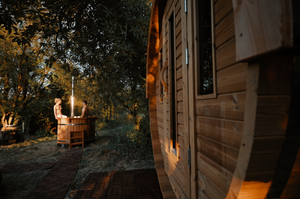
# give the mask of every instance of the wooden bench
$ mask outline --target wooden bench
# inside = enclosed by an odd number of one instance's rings
[[[84,131],[70,131],[69,140],[69,149],[70,149],[75,145],[82,145],[82,148],[84,148]]]

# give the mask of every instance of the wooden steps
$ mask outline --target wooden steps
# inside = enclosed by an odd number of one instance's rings
[[[84,148],[84,131],[70,131],[69,142],[69,149],[70,149],[75,145],[82,145],[82,148]]]

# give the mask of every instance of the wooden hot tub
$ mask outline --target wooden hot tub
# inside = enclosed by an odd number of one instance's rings
[[[58,118],[57,131],[57,144],[69,144],[69,132],[74,131],[79,131],[83,130],[84,132],[84,139],[85,143],[90,142],[95,140],[95,122],[97,118],[98,117],[90,116],[87,118]]]

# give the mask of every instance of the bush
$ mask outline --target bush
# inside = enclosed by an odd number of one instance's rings
[[[142,118],[139,128],[138,128],[133,125],[129,125],[125,126],[122,128],[121,132],[115,135],[116,137],[115,142],[112,142],[105,146],[105,150],[116,150],[120,152],[122,154],[128,156],[129,154],[138,156],[142,156],[146,159],[149,159],[153,157],[152,150],[152,146],[151,142],[150,131],[148,127],[147,129],[147,123],[150,124],[147,121],[147,117],[144,122]]]
[[[41,136],[39,137],[44,137],[56,134],[54,130],[56,129],[56,127],[52,127],[52,124],[54,123],[50,122],[47,126],[43,128],[38,130],[37,132],[36,130],[36,135]]]

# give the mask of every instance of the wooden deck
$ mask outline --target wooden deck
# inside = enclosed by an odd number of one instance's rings
[[[64,155],[60,159],[43,179],[34,190],[31,191],[24,199],[34,199],[38,198],[40,199],[44,198],[45,199],[63,199],[69,188],[69,186],[74,177],[77,172],[78,166],[81,161],[82,153],[83,155],[83,151],[80,147],[80,149],[74,149],[66,151]]]
[[[163,199],[158,181],[157,174],[155,169],[145,169],[141,170],[121,171],[106,172],[96,173],[90,173],[77,193],[74,199],[84,199],[88,198],[99,199]]]
[[[43,163],[35,163],[25,164],[15,165],[11,165],[0,167],[2,174],[5,174],[17,172],[24,172],[38,170],[43,170],[50,169],[54,166],[56,162],[45,162]]]

